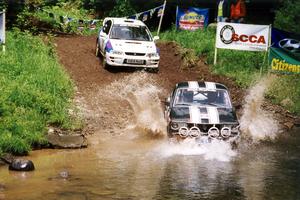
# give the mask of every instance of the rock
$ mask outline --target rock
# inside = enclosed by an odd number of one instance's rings
[[[35,168],[33,162],[30,160],[29,160],[16,159],[12,161],[9,165],[9,170],[18,171],[33,171]]]
[[[287,122],[285,122],[284,125],[288,130],[292,129],[294,125],[294,123],[289,121]]]
[[[69,172],[67,171],[61,171],[59,174],[60,177],[64,179],[67,179],[69,176]]]
[[[294,102],[289,98],[287,98],[283,100],[280,102],[281,105],[285,107],[294,105]]]
[[[48,133],[47,138],[48,142],[54,147],[57,148],[83,148],[87,147],[87,138],[82,134],[69,134],[71,135],[62,134]]]
[[[298,127],[300,127],[300,118],[298,118],[294,121],[294,125]]]

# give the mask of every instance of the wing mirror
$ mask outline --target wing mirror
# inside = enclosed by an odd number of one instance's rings
[[[165,106],[170,106],[170,97],[166,98],[163,102]]]
[[[159,36],[154,36],[153,39],[155,41],[159,40],[160,39]]]

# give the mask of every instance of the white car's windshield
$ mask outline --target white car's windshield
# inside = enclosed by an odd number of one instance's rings
[[[146,27],[144,26],[131,26],[117,25],[113,25],[110,35],[110,38],[113,39],[133,40],[142,41],[151,41],[151,38],[147,31]]]
[[[230,99],[226,90],[205,91],[197,89],[178,89],[175,96],[174,105],[177,106],[189,106],[193,105],[198,106],[205,105],[225,107],[231,107]]]

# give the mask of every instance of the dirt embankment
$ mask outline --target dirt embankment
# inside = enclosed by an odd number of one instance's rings
[[[100,60],[96,57],[94,53],[96,38],[95,36],[79,36],[77,37],[58,37],[55,42],[60,61],[65,67],[77,86],[77,99],[84,99],[84,103],[84,107],[90,110],[96,109],[95,98],[95,94],[102,88],[111,84],[112,82],[120,80],[134,72],[131,70],[105,70],[101,65]],[[246,91],[236,86],[232,80],[226,77],[217,75],[211,73],[210,67],[200,60],[196,66],[188,70],[182,70],[182,60],[179,54],[177,45],[173,43],[163,43],[159,45],[161,54],[160,71],[156,74],[150,74],[163,89],[164,89],[165,93],[161,95],[161,99],[165,98],[177,82],[183,81],[194,80],[212,81],[222,83],[226,85],[229,88],[234,105],[238,108],[242,107],[244,98]],[[284,126],[289,126],[297,119],[278,106],[271,105],[270,103],[265,103],[264,106],[267,110],[271,110],[279,121]],[[87,123],[89,124],[93,119],[88,119]],[[107,118],[102,118],[102,120],[109,120],[108,116]],[[105,106],[111,106],[108,102]],[[107,94],[101,94],[104,96]],[[83,102],[78,102],[82,104]]]

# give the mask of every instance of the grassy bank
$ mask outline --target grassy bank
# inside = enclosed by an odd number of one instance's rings
[[[268,69],[267,62],[265,58],[265,52],[259,52],[239,51],[219,49],[218,52],[218,64],[212,67],[214,55],[215,35],[215,29],[209,29],[192,32],[186,31],[177,31],[173,29],[160,34],[160,36],[163,41],[174,41],[181,45],[183,48],[193,49],[195,54],[198,56],[206,56],[208,64],[212,66],[211,68],[214,73],[227,76],[235,80],[238,85],[244,88],[247,88],[260,77],[260,69],[262,68],[264,73],[266,73]],[[299,75],[294,76],[286,75],[278,75],[277,80],[270,89],[267,95],[275,104],[280,104],[293,113],[300,115],[300,80]]]
[[[73,85],[68,76],[58,62],[55,54],[51,46],[46,46],[41,38],[32,36],[27,33],[22,33],[18,31],[9,31],[7,34],[7,41],[6,54],[0,53],[0,142],[0,152],[10,152],[16,154],[23,154],[28,152],[32,146],[42,144],[46,142],[44,136],[47,130],[46,127],[52,124],[71,129],[74,125],[68,114],[68,110],[71,105],[70,99],[73,94]]]

